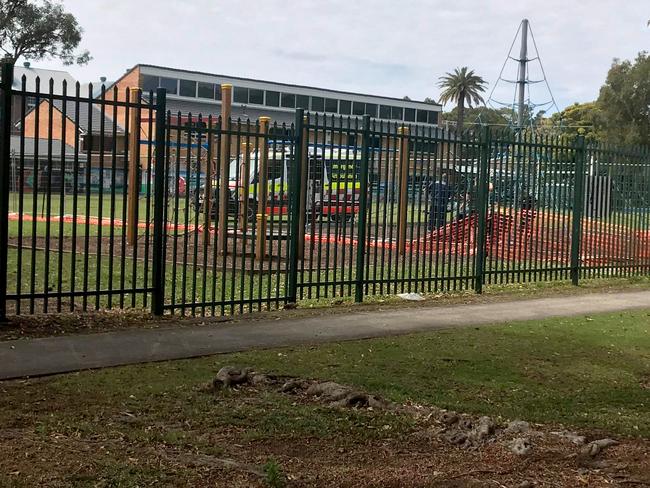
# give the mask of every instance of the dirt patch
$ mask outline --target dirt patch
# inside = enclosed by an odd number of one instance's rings
[[[279,377],[256,372],[251,368],[223,367],[213,381],[203,386],[203,390],[218,397],[224,389],[258,391],[270,388],[294,398],[296,402],[323,405],[334,410],[354,409],[370,416],[381,410],[408,417],[415,421],[415,428],[405,437],[391,435],[389,428],[381,440],[357,444],[343,438],[331,444],[312,438],[296,444],[266,441],[251,444],[258,456],[273,456],[285,468],[288,486],[303,487],[312,486],[451,487],[476,487],[501,486],[526,488],[539,487],[571,487],[650,486],[650,442],[643,440],[595,438],[588,433],[580,434],[566,430],[558,431],[549,426],[518,420],[507,422],[485,416],[478,417],[422,405],[396,404],[349,386],[333,382],[298,378]]]
[[[205,382],[192,388],[186,397],[177,389],[156,393],[148,390],[149,385],[131,389],[113,405],[102,393],[91,401],[102,405],[99,411],[73,413],[67,406],[71,397],[59,398],[38,387],[46,379],[6,384],[7,393],[17,385],[30,387],[29,406],[0,425],[0,486],[182,486],[238,488],[281,486],[289,488],[326,487],[384,487],[395,488],[468,487],[549,488],[650,486],[650,440],[614,438],[615,443],[603,441],[602,433],[570,431],[558,425],[533,424],[522,420],[509,421],[498,417],[480,417],[419,404],[391,402],[353,386],[336,382],[267,374],[250,368],[222,367],[214,378],[204,377]],[[331,433],[315,436],[304,423],[324,421]],[[257,438],[253,432],[263,423],[275,429]],[[137,407],[135,397],[151,396],[152,402]],[[529,447],[526,452],[516,452],[515,443]],[[54,414],[57,421],[46,422]]]

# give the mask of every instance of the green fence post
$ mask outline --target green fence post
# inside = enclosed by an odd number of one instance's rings
[[[571,280],[573,285],[577,286],[579,282],[580,269],[581,263],[580,255],[582,232],[582,220],[585,202],[585,193],[584,189],[585,177],[585,140],[584,136],[577,136],[575,147],[575,170],[574,193],[572,213],[571,252]]]
[[[0,322],[7,322],[7,316],[6,300],[7,292],[8,268],[8,224],[10,177],[10,166],[11,162],[10,149],[11,121],[11,111],[13,76],[14,69],[13,60],[5,60],[2,64],[2,71],[0,109]]]
[[[489,164],[491,148],[491,134],[490,129],[487,125],[482,131],[480,136],[479,167],[477,178],[478,191],[477,214],[478,219],[476,243],[475,277],[474,290],[477,294],[481,294],[483,289],[486,245],[486,238],[488,211],[489,177]]]
[[[364,287],[365,254],[367,222],[367,207],[368,185],[369,163],[370,123],[370,116],[366,114],[363,118],[361,159],[360,164],[360,173],[359,177],[360,181],[359,207],[357,229],[357,245],[355,287],[355,302],[359,303],[363,301]]]
[[[152,311],[154,315],[162,315],[165,301],[165,267],[164,210],[165,198],[167,190],[166,166],[166,89],[158,88],[156,94],[155,163],[154,198],[154,216],[152,262]]]
[[[295,303],[297,299],[298,263],[299,255],[300,214],[301,172],[303,161],[303,145],[304,109],[297,109],[295,115],[293,163],[291,167],[289,193],[290,191],[289,212],[290,217],[289,240],[289,256],[287,290],[287,303]]]

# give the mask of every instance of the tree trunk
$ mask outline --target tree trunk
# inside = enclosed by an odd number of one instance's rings
[[[458,110],[457,129],[457,133],[460,133],[459,134],[463,131],[464,125],[464,105],[465,93],[461,92],[458,99]]]

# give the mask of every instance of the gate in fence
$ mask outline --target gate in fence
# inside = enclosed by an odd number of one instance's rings
[[[150,93],[53,85],[13,88],[12,65],[3,64],[0,103],[0,316],[110,308],[141,308],[163,313],[218,315],[274,308],[290,302],[401,293],[465,290],[513,282],[562,280],[649,273],[650,267],[650,154],[647,148],[617,148],[570,138],[483,128],[458,135],[431,126],[409,125],[364,117],[328,116],[296,110],[294,124],[278,124],[265,117],[255,121],[230,120],[228,86],[223,86],[223,116],[168,112],[164,88]]]

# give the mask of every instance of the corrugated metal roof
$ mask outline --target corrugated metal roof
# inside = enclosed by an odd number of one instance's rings
[[[36,145],[36,141],[38,141],[38,151],[39,157],[47,157],[49,153],[49,141],[45,139],[24,138],[24,153],[25,157],[32,157],[35,153]],[[21,140],[20,136],[12,135],[10,150],[17,157],[19,157],[21,152]],[[61,159],[62,145],[62,140],[52,140],[52,159],[58,160]],[[66,159],[74,157],[74,147],[66,143],[65,146],[65,153]]]
[[[67,90],[68,94],[74,93],[75,87],[77,80],[69,73],[65,71],[53,70],[21,66],[15,66],[14,71],[13,90],[23,90],[23,75],[25,78],[25,90],[31,92],[36,92],[36,80],[39,79],[40,82],[39,93],[49,93],[50,85],[50,80],[53,80],[53,94],[61,95],[64,80],[67,84]]]
[[[95,133],[100,133],[101,129],[102,113],[97,104],[93,103],[91,109],[91,104],[82,101],[78,103],[71,101],[65,101],[66,117],[72,121],[82,132],[86,133],[90,132]],[[109,116],[112,115],[113,105],[106,104],[104,118],[104,134],[109,135],[113,135],[113,119]],[[49,100],[43,100],[40,105],[40,114],[47,114],[49,110],[48,106]],[[53,100],[53,107],[63,113],[64,102],[61,100]],[[122,134],[125,132],[123,127],[116,123],[115,134]],[[33,113],[36,109],[36,107],[30,110],[27,115]]]
[[[102,87],[104,87],[106,94],[109,94],[113,88],[115,82],[109,81],[104,82],[92,83],[92,98],[99,98],[102,92]],[[81,96],[87,97],[90,89],[90,83],[83,83],[80,87]]]
[[[93,102],[91,110],[91,104],[84,102],[78,104],[79,111],[77,119],[77,103],[70,100],[65,103],[66,116],[76,123],[83,132],[89,132],[92,127],[92,133],[99,133],[101,128],[102,116],[102,112],[98,105]],[[113,134],[113,121],[112,117],[113,105],[107,104],[104,109],[104,134]],[[54,106],[63,113],[63,102],[60,100],[54,100]],[[124,129],[118,124],[116,124],[116,134],[124,133]]]

